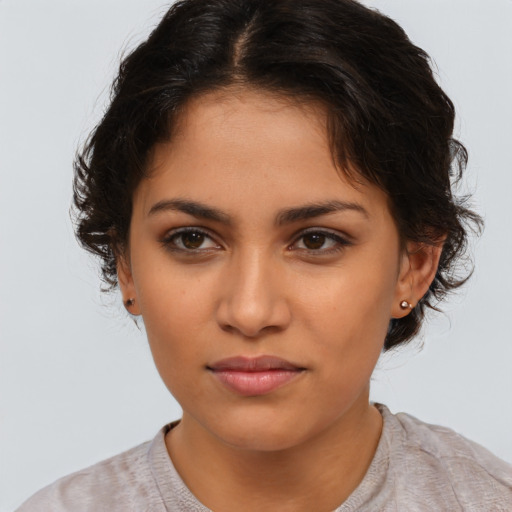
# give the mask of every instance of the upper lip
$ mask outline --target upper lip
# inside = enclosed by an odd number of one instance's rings
[[[303,370],[304,368],[281,358],[275,356],[263,355],[264,356],[252,357],[246,357],[240,356],[223,359],[207,366],[208,369],[215,371],[229,371],[252,372],[258,372],[270,370],[285,370],[292,371]]]

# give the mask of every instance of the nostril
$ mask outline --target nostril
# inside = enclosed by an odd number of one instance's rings
[[[237,327],[226,323],[224,324],[219,324],[221,329],[225,332],[232,334],[236,334],[240,337],[246,339],[252,340],[261,338],[263,336],[280,332],[280,331],[284,330],[283,327],[276,325],[269,325],[259,328],[250,329],[246,327]]]
[[[221,324],[220,326],[223,331],[231,333],[235,330],[231,325],[227,324]]]

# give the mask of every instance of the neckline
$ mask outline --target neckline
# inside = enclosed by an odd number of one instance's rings
[[[148,453],[151,472],[160,492],[161,498],[167,510],[180,510],[184,512],[211,512],[211,510],[201,503],[189,489],[177,471],[167,450],[165,439],[165,435],[179,424],[180,420],[176,420],[162,427],[154,439]],[[388,472],[390,447],[392,441],[393,415],[385,405],[378,403],[373,403],[383,418],[382,432],[373,458],[362,480],[345,501],[336,508],[334,512],[352,512],[358,509],[370,499],[375,496],[376,489],[382,488],[386,482],[386,476]]]

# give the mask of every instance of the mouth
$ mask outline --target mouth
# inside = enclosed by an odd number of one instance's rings
[[[307,369],[280,358],[273,356],[260,356],[255,358],[239,357],[235,357],[221,360],[207,367],[214,377],[222,384],[230,390],[242,396],[256,396],[268,394],[292,381],[304,372]]]

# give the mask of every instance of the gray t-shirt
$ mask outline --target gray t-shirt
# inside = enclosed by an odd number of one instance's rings
[[[383,417],[383,430],[376,452],[365,477],[345,502],[338,507],[335,512],[365,511],[370,512],[437,512],[446,511],[487,512],[512,511],[512,466],[497,458],[481,446],[444,427],[426,424],[409,415],[402,413],[394,415],[383,405],[376,404]],[[173,424],[163,428],[154,439],[130,450],[63,478],[38,492],[22,505],[17,512],[129,512],[133,511],[142,512],[209,512],[208,508],[201,504],[189,490],[176,471],[166,449],[165,435]]]

